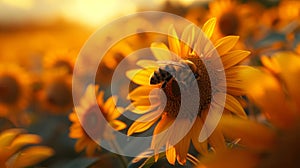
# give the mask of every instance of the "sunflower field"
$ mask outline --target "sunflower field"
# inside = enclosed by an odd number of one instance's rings
[[[0,168],[123,168],[165,168],[180,167],[211,168],[299,168],[300,130],[300,2],[296,0],[145,0],[61,0],[0,0]]]

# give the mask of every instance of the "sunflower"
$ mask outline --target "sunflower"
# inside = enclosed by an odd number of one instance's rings
[[[0,65],[0,92],[1,90],[0,98],[0,115],[1,117],[5,117],[12,121],[15,125],[27,123],[27,119],[26,115],[23,111],[27,106],[29,102],[31,89],[30,91],[30,83],[29,74],[27,74],[25,70],[18,66],[14,64],[4,64]]]
[[[204,21],[207,16],[208,13],[207,9],[206,9],[202,6],[191,6],[188,10],[185,16],[185,18],[189,20],[194,23],[194,24],[199,25],[203,24]]]
[[[123,111],[123,109],[115,106],[114,102],[117,101],[116,97],[110,97],[104,104],[103,99],[104,93],[102,90],[97,96],[97,102],[93,101],[93,96],[98,90],[98,86],[89,85],[86,90],[85,94],[81,99],[80,105],[69,115],[69,119],[73,122],[72,126],[70,128],[70,132],[69,136],[72,138],[78,139],[75,145],[75,151],[80,152],[86,148],[86,152],[88,156],[92,156],[95,152],[95,151],[99,146],[95,139],[96,137],[98,142],[102,138],[108,139],[113,137],[106,131],[106,121],[101,121],[101,117],[97,110],[99,107],[107,122],[116,130],[121,130],[125,128],[127,124],[115,119],[120,116]]]
[[[249,71],[245,71],[248,78],[252,80],[247,83],[247,94],[252,101],[256,104],[264,115],[270,127],[257,121],[242,120],[237,118],[223,118],[221,123],[225,129],[223,130],[230,138],[239,138],[243,139],[243,148],[235,148],[216,155],[215,154],[202,158],[199,168],[228,167],[245,167],[249,168],[258,167],[268,168],[275,167],[299,167],[299,157],[298,153],[299,149],[300,125],[299,126],[300,116],[300,110],[299,87],[297,87],[300,77],[300,56],[291,52],[279,52],[270,57],[264,56],[262,58],[263,67]]]
[[[208,140],[201,143],[198,140],[199,134],[209,110],[216,111],[223,108],[220,102],[220,97],[226,97],[225,108],[224,113],[229,115],[233,114],[245,119],[247,117],[239,101],[242,101],[241,96],[245,94],[245,89],[241,78],[239,72],[251,68],[249,67],[236,65],[250,54],[248,51],[238,50],[231,50],[238,41],[239,36],[228,36],[213,42],[215,46],[210,49],[209,44],[201,35],[197,36],[192,26],[188,26],[182,33],[182,37],[188,39],[193,45],[194,50],[185,44],[180,42],[174,28],[170,28],[168,40],[169,42],[169,49],[164,43],[154,43],[150,46],[157,60],[172,60],[171,53],[167,54],[156,49],[164,48],[165,51],[174,52],[184,60],[193,64],[198,69],[197,76],[197,85],[199,89],[200,101],[195,103],[199,104],[199,110],[195,122],[190,130],[178,144],[170,145],[172,141],[180,132],[186,131],[190,119],[184,117],[180,119],[177,129],[169,132],[168,136],[158,139],[155,136],[170,126],[175,120],[181,107],[181,97],[177,82],[172,79],[165,84],[160,83],[156,84],[152,82],[153,74],[157,72],[157,61],[142,60],[136,64],[144,67],[144,69],[139,69],[128,71],[127,76],[135,83],[141,85],[130,93],[129,98],[134,102],[127,108],[134,112],[140,114],[144,115],[132,124],[128,131],[128,135],[144,131],[151,127],[155,122],[159,120],[159,122],[155,128],[151,147],[157,152],[165,143],[168,148],[166,155],[168,160],[171,164],[175,164],[176,159],[181,164],[185,163],[188,150],[191,141],[200,154],[207,154],[208,150],[208,143],[213,147],[215,151],[223,151],[226,147],[225,140],[220,127],[217,127]],[[202,30],[207,38],[211,38],[216,23],[216,19],[212,18],[203,25]],[[224,66],[224,70],[226,75],[226,79],[219,78],[221,72],[214,60],[220,58]],[[160,93],[157,89],[162,89],[167,99],[166,105],[161,115],[160,109],[162,97]],[[189,104],[182,104],[182,107],[186,109],[185,113],[189,116]],[[219,89],[226,82],[227,94]],[[211,50],[216,50],[219,55],[212,56]],[[185,97],[190,97],[195,93],[188,93]],[[200,57],[195,51],[199,51]],[[213,75],[209,76],[208,72]],[[148,119],[147,123],[144,119]]]
[[[42,109],[50,112],[56,114],[63,114],[67,113],[71,110],[73,106],[72,95],[72,84],[71,86],[72,79],[70,75],[66,73],[64,69],[57,69],[55,70],[51,70],[44,72],[42,79],[42,86],[41,90],[38,91],[37,96],[39,102]]]
[[[261,24],[272,30],[285,32],[286,33],[290,33],[292,27],[293,30],[299,23],[300,10],[300,6],[298,2],[297,1],[283,0],[284,1],[280,1],[279,5],[265,10],[261,18]]]
[[[292,52],[278,52],[280,53],[273,54],[272,57],[262,56],[261,60],[264,66],[261,70],[263,72],[249,73],[262,81],[260,81],[262,86],[256,86],[249,85],[253,90],[247,94],[260,108],[267,118],[269,120],[279,128],[284,129],[288,128],[291,124],[296,122],[294,120],[298,118],[300,106],[300,98],[298,94],[300,91],[297,85],[299,81],[300,71],[299,67],[300,63],[300,59],[299,55]],[[285,115],[281,114],[284,110]],[[275,104],[268,103],[270,102]]]
[[[5,168],[21,168],[25,167],[32,166],[50,157],[54,154],[54,152],[51,148],[44,146],[32,146],[25,148],[23,148],[27,145],[33,145],[38,144],[41,142],[41,138],[39,136],[32,134],[27,134],[24,129],[19,129],[15,128],[17,129],[8,129],[0,133],[0,167]]]
[[[49,70],[50,69],[60,68],[63,69],[70,74],[74,73],[73,72],[74,67],[77,53],[75,51],[59,50],[55,50],[57,51],[52,51],[47,53],[44,57],[43,64],[44,68]]]
[[[257,3],[253,3],[241,4],[239,3],[235,0],[214,0],[209,3],[209,9],[211,18],[212,17],[216,17],[218,21],[217,24],[217,29],[216,36],[219,37],[223,37],[229,35],[239,35],[243,38],[247,35],[254,30],[257,25],[256,21],[259,18],[263,8]]]
[[[127,56],[132,52],[133,52],[133,50],[128,43],[124,40],[121,41],[108,50],[106,54],[104,55],[103,59],[99,65],[96,76],[96,83],[103,86],[106,85],[110,84],[113,73],[118,64]]]
[[[148,32],[144,29],[153,29],[154,25],[154,24],[144,17],[136,17],[129,20],[128,20],[126,25],[124,28],[124,32],[130,32],[134,31],[136,33],[134,34],[129,36],[124,39],[124,43],[125,41],[134,51],[140,49],[144,48],[150,45],[153,40],[157,38],[157,34]],[[143,25],[137,27],[131,25]]]

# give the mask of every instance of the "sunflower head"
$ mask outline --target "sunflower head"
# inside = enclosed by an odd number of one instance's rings
[[[85,95],[81,98],[80,105],[75,108],[73,112],[69,116],[69,118],[73,123],[70,129],[69,137],[78,139],[75,146],[75,150],[79,152],[86,148],[87,155],[93,155],[95,151],[99,146],[101,139],[108,139],[112,138],[112,134],[106,129],[108,125],[109,126],[116,130],[121,130],[125,128],[126,124],[116,119],[123,113],[123,109],[115,106],[115,102],[117,101],[116,97],[111,97],[104,103],[103,99],[104,93],[103,91],[99,92],[99,86],[89,85],[86,90]],[[97,94],[97,100],[93,100],[93,95]]]
[[[213,34],[216,23],[216,19],[212,18],[205,23],[202,28],[203,35],[192,25],[186,27],[179,37],[176,31],[172,26],[169,31],[168,46],[163,43],[152,43],[151,48],[156,60],[142,60],[136,63],[143,68],[132,70],[127,72],[127,76],[135,83],[141,85],[128,94],[132,102],[128,109],[138,114],[143,114],[138,120],[132,124],[128,131],[129,135],[147,130],[157,121],[159,121],[154,131],[154,135],[151,146],[156,153],[165,143],[166,147],[166,155],[168,160],[171,164],[175,164],[176,159],[181,165],[185,163],[189,146],[191,141],[199,152],[203,154],[207,153],[209,147],[208,144],[216,151],[221,151],[226,148],[225,139],[219,124],[205,142],[199,142],[200,132],[206,120],[215,121],[216,113],[223,112],[229,115],[237,116],[245,119],[247,117],[240,102],[242,100],[240,96],[246,94],[244,86],[244,80],[240,75],[240,71],[249,69],[251,67],[238,65],[242,61],[251,53],[247,51],[233,49],[239,38],[238,36],[227,36],[215,41],[209,41]],[[199,99],[193,98],[195,94],[193,88],[198,88],[199,92]],[[191,123],[190,116],[196,116],[195,122]],[[163,131],[168,130],[165,136],[158,135]],[[179,109],[184,113],[178,120]],[[192,107],[195,103],[198,105],[197,111]],[[181,136],[182,136],[177,143],[173,140]],[[161,100],[166,99],[166,104]],[[183,103],[184,98],[188,100]],[[163,114],[161,111],[163,105]],[[191,128],[187,127],[192,124]],[[198,115],[190,115],[196,113]]]
[[[50,112],[58,114],[65,113],[71,110],[73,105],[72,95],[71,78],[63,69],[58,69],[60,70],[53,70],[45,72],[42,81],[42,87],[37,94],[38,94],[38,100],[40,101],[42,108]]]
[[[271,57],[263,56],[261,60],[264,66],[259,69],[255,71],[251,71],[247,72],[247,76],[254,79],[253,81],[246,84],[246,85],[249,90],[247,93],[248,97],[256,104],[265,115],[268,120],[277,127],[281,129],[285,129],[291,127],[299,117],[300,101],[299,92],[299,88],[296,83],[299,83],[300,69],[300,56],[292,52],[279,52],[272,55]]]
[[[241,25],[240,17],[237,8],[237,2],[233,0],[215,0],[217,1],[212,1],[209,5],[209,9],[211,13],[212,16],[214,16],[218,18],[218,22],[217,27],[219,31],[223,36],[232,35],[237,35]]]
[[[106,54],[104,56],[98,67],[96,75],[96,83],[100,85],[101,84],[102,86],[107,85],[111,82],[111,79],[113,75],[115,69],[121,61],[133,51],[133,50],[129,44],[124,40],[121,41],[108,50]]]
[[[75,65],[76,55],[77,53],[74,51],[60,50],[56,50],[58,51],[52,51],[48,53],[44,56],[43,64],[45,69],[49,70],[50,69],[64,69],[67,73],[72,74]]]
[[[30,86],[29,74],[27,74],[25,70],[18,66],[14,64],[4,64],[0,66],[0,93],[1,91],[0,100],[0,116],[5,117],[6,117],[16,124],[25,122],[24,116],[22,111],[26,108],[29,102],[30,98],[29,98],[31,93]]]
[[[185,16],[185,18],[189,20],[195,24],[198,25],[203,24],[203,22],[205,19],[208,13],[207,9],[206,9],[202,6],[196,6],[194,7],[190,7],[187,12]]]
[[[258,27],[257,20],[261,19],[261,16],[264,10],[263,6],[259,3],[253,2],[249,2],[241,4],[236,0],[214,0],[209,3],[209,8],[210,16],[215,17],[218,19],[217,26],[217,30],[214,36],[216,37],[222,37],[230,35],[239,35],[243,39],[248,36],[255,34]]]
[[[1,93],[0,102],[7,104],[14,104],[18,99],[20,95],[20,87],[17,81],[14,77],[7,75],[6,76],[2,76],[0,79],[0,87]]]

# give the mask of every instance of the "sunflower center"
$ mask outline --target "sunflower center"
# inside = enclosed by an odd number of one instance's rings
[[[70,89],[65,83],[61,82],[53,82],[46,90],[46,94],[48,102],[56,106],[64,107],[70,105],[72,102],[72,94]]]
[[[106,121],[102,121],[101,115],[99,109],[98,111],[99,107],[98,105],[94,105],[90,107],[83,115],[82,121],[83,127],[88,134],[90,136],[94,138],[98,138],[102,136],[104,129]],[[101,111],[103,111],[102,108]]]
[[[60,60],[56,62],[55,61],[54,68],[66,68],[67,69],[69,74],[72,74],[73,72],[73,67],[69,64],[71,63],[67,63],[69,62],[62,60]]]
[[[0,101],[1,103],[10,104],[14,104],[18,99],[19,98],[21,89],[20,86],[16,80],[16,79],[10,76],[3,76],[1,77],[0,78]]]
[[[226,12],[228,13],[224,13],[220,18],[219,23],[219,28],[221,32],[224,36],[231,35],[236,35],[238,33],[239,25],[239,19],[236,13],[230,12]]]
[[[211,101],[211,84],[209,76],[204,64],[201,60],[200,58],[189,58],[188,60],[192,62],[196,65],[198,72],[196,78],[196,74],[194,74],[197,81],[200,99],[199,102],[198,115],[200,115],[203,110],[207,108]],[[179,110],[181,106],[181,95],[180,88],[178,82],[173,78],[167,82],[165,88],[163,88],[167,98],[167,102],[164,111],[168,113],[168,115],[170,115],[174,117],[177,117]],[[191,95],[195,93],[192,92],[192,88],[193,86],[191,84],[194,79],[190,79],[188,80],[184,80],[184,81],[187,85],[186,90],[187,88],[187,93]],[[186,104],[182,106],[188,107],[189,105],[190,104]],[[180,76],[179,74],[178,80],[181,81]],[[189,99],[189,97],[185,97],[183,98]],[[189,111],[186,113],[190,113]],[[188,72],[185,73],[188,74]],[[186,72],[181,72],[184,73]],[[184,108],[187,109],[189,108]]]

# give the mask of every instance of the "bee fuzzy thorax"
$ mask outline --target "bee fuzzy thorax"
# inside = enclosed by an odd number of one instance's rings
[[[152,78],[151,76],[150,84],[157,84],[162,83],[162,88],[165,88],[167,83],[173,78],[176,78],[177,82],[178,82],[182,83],[184,87],[193,80],[198,80],[199,76],[199,73],[197,68],[194,63],[188,60],[181,60],[177,62],[173,61],[162,61],[158,62],[162,65],[157,69],[159,70],[154,71]]]

